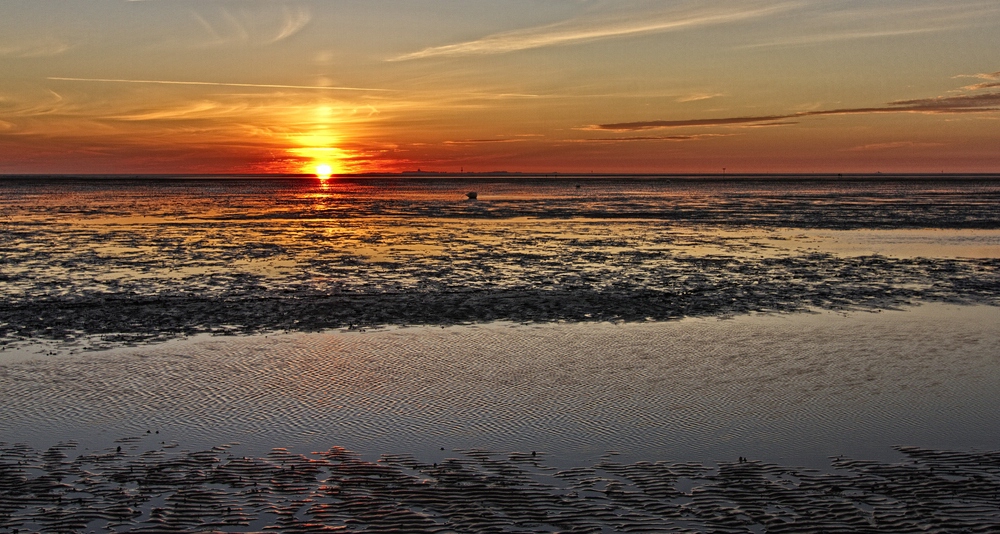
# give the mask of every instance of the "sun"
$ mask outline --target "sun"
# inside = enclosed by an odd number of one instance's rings
[[[328,164],[322,163],[315,166],[315,174],[321,179],[326,179],[330,178],[333,173],[333,168]]]

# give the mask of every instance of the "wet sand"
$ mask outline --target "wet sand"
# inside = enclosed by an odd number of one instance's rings
[[[1000,218],[995,207],[1000,191],[997,177],[921,177],[820,179],[785,177],[730,180],[531,178],[477,180],[478,201],[464,199],[470,183],[460,180],[347,180],[325,187],[304,180],[0,180],[0,243],[7,262],[0,276],[0,348],[44,338],[105,348],[122,343],[157,341],[206,332],[318,331],[355,325],[454,324],[503,320],[521,322],[677,319],[682,317],[808,310],[882,309],[923,302],[1000,304]]]
[[[78,344],[86,338],[87,347],[104,348],[123,343],[156,341],[202,333],[312,332],[351,326],[450,324],[497,321],[525,322],[672,319],[688,317],[799,311],[817,308],[832,310],[877,310],[924,302],[1000,305],[1000,234],[987,234],[977,247],[985,257],[939,257],[874,255],[851,255],[819,247],[837,248],[836,239],[803,238],[793,246],[783,233],[727,235],[726,231],[666,228],[650,222],[603,227],[597,223],[561,222],[558,235],[548,235],[549,222],[476,223],[471,227],[450,223],[421,226],[410,220],[408,229],[379,237],[386,248],[377,259],[357,257],[361,244],[350,252],[320,251],[312,240],[295,232],[276,258],[238,262],[257,245],[230,242],[247,236],[218,234],[213,245],[198,244],[201,256],[184,249],[163,256],[155,250],[97,251],[95,246],[106,238],[86,232],[74,236],[63,231],[31,238],[62,243],[56,246],[20,245],[31,257],[18,258],[0,281],[5,293],[0,311],[0,348],[45,338]],[[450,244],[440,251],[411,250],[414,241]],[[922,244],[926,248],[948,249],[946,236]],[[382,220],[372,233],[399,223]],[[131,228],[129,240],[144,230]],[[365,238],[342,229],[353,240]]]
[[[824,473],[752,460],[703,465],[699,463],[651,462],[622,463],[609,456],[594,464],[561,470],[547,466],[544,454],[456,451],[453,457],[432,464],[407,455],[385,455],[373,463],[339,447],[302,456],[278,448],[261,457],[235,456],[225,445],[202,451],[165,450],[143,451],[145,443],[137,438],[120,440],[118,447],[81,454],[71,442],[40,451],[18,446],[0,446],[0,528],[70,532],[97,529],[114,532],[206,531],[361,532],[797,532],[985,532],[1000,529],[1000,452],[954,452],[901,447],[905,460],[890,463],[834,458],[832,472]]]
[[[824,179],[759,178],[734,181],[647,179],[482,180],[475,203],[463,198],[469,183],[444,180],[348,180],[329,188],[294,180],[0,180],[0,239],[5,261],[0,288],[0,531],[216,531],[577,532],[988,531],[997,529],[1000,369],[1000,237],[996,177]]]
[[[896,312],[818,313],[641,323],[494,324],[259,336],[209,337],[100,352],[55,355],[7,352],[0,360],[0,494],[0,526],[23,529],[200,530],[255,531],[266,527],[307,531],[325,528],[411,532],[667,531],[798,532],[804,529],[895,532],[929,528],[988,530],[996,527],[1000,470],[1000,420],[994,402],[1000,395],[998,308],[937,305]]]

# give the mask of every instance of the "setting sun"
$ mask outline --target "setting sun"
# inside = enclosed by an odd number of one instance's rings
[[[327,164],[318,164],[315,170],[317,176],[321,179],[327,179],[332,175],[333,171],[331,166]]]

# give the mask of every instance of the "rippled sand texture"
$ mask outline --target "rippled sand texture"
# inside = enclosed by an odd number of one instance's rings
[[[1000,286],[1000,179],[955,178],[940,180],[913,178],[878,180],[741,179],[737,181],[640,179],[344,180],[326,185],[300,180],[0,180],[2,271],[0,275],[0,346],[38,337],[75,343],[91,334],[106,334],[108,343],[167,338],[199,332],[313,331],[357,324],[450,324],[470,321],[635,320],[807,309],[879,309],[923,300],[997,304]],[[464,200],[469,187],[481,190],[478,201]]]
[[[941,448],[990,448],[1000,441],[1000,413],[994,408],[1000,395],[1000,308],[937,305],[899,312],[709,319],[643,324],[494,325],[385,331],[214,338],[75,356],[39,357],[0,364],[0,439],[45,447],[69,437],[88,447],[101,447],[118,437],[156,431],[161,439],[200,448],[236,441],[251,455],[279,446],[302,453],[336,445],[367,453],[398,452],[432,455],[442,447],[544,451],[553,462],[570,465],[612,449],[631,460],[679,460],[734,459],[741,456],[815,466],[836,453],[883,460],[895,444]]]
[[[609,456],[595,464],[561,471],[547,466],[543,455],[527,453],[501,454],[470,450],[433,464],[406,455],[387,455],[372,463],[342,448],[302,456],[278,448],[261,457],[236,456],[225,446],[193,452],[168,448],[149,449],[148,437],[119,440],[119,448],[82,453],[70,442],[42,452],[22,446],[0,445],[0,528],[76,532],[98,528],[114,532],[280,529],[284,532],[348,531],[371,532],[770,532],[984,532],[1000,530],[1000,452],[967,453],[903,447],[905,462],[885,463],[835,458],[831,474],[763,462],[723,462],[711,467],[698,463],[646,462],[622,463]]]

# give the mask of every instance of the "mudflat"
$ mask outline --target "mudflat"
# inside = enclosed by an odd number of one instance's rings
[[[1000,486],[1000,420],[993,406],[1000,395],[1000,216],[995,208],[1000,182],[988,177],[771,178],[737,181],[662,178],[489,179],[476,183],[477,201],[465,198],[469,183],[446,180],[351,180],[322,186],[301,180],[113,179],[2,180],[0,338],[0,529],[128,531],[390,530],[418,532],[659,530],[757,532],[851,530],[996,529]]]
[[[998,308],[931,304],[907,311],[797,314],[639,323],[491,324],[249,336],[201,337],[155,345],[62,355],[7,352],[0,367],[0,461],[4,527],[34,529],[260,529],[268,525],[289,529],[391,527],[408,531],[519,529],[526,531],[641,527],[705,529],[860,528],[886,532],[932,525],[993,528],[998,513],[995,492],[1000,488],[999,417],[993,405],[1000,391]]]

